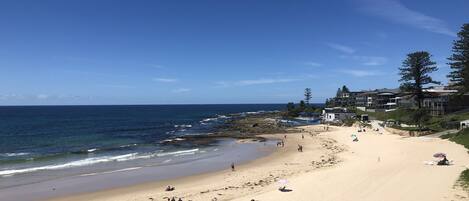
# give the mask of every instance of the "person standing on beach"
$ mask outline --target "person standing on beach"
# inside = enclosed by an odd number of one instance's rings
[[[233,162],[231,165],[232,172],[233,171],[235,171],[235,166]]]

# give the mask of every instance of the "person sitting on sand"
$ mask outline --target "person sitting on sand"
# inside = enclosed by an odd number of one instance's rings
[[[449,165],[449,161],[447,159],[445,155],[442,160],[438,161],[437,165],[441,165],[439,166],[444,165]]]
[[[351,136],[353,140],[353,142],[358,142],[359,141],[357,135],[353,134]]]
[[[182,201],[182,198],[179,198],[178,201]]]
[[[167,186],[165,190],[166,191],[173,191],[175,188],[176,187],[168,186]]]

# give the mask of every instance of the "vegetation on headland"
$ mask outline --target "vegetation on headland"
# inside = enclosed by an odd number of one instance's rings
[[[289,132],[288,127],[280,123],[276,120],[281,116],[281,113],[266,113],[264,114],[249,115],[241,118],[236,118],[232,119],[221,127],[221,131],[226,133],[230,133],[233,135],[241,135],[245,136],[245,135],[268,134],[281,133],[285,133]]]
[[[434,132],[438,132],[451,129],[458,129],[460,121],[469,119],[469,111],[462,111],[458,112],[440,116],[430,116],[426,115],[425,119],[421,123],[421,128],[415,127],[402,127],[396,126],[395,128],[403,130],[413,131],[422,130],[429,130]],[[370,118],[376,120],[385,121],[392,120],[401,123],[411,125],[415,125],[420,118],[412,118],[419,114],[414,114],[415,110],[402,108],[396,109],[398,110],[387,112],[366,112],[359,110],[355,110],[358,115],[364,114],[368,114]]]
[[[412,125],[417,125],[417,127],[404,127],[396,126],[396,128],[404,130],[430,130],[435,132],[458,128],[459,121],[469,119],[469,111],[462,111],[439,116],[430,116],[425,108],[422,107],[422,101],[425,95],[424,85],[440,83],[433,80],[430,74],[438,69],[435,62],[431,60],[431,54],[422,50],[408,54],[400,69],[401,81],[400,89],[415,98],[417,104],[417,108],[398,108],[397,110],[388,112],[369,112],[357,111],[357,114],[368,114],[372,119],[376,119],[384,121],[391,120],[401,123]],[[450,66],[452,70],[447,76],[451,82],[449,87],[458,91],[457,94],[449,98],[448,104],[454,108],[461,109],[467,104],[462,96],[465,93],[469,92],[469,24],[464,24],[458,34],[458,39],[453,42],[452,55],[448,58]]]
[[[304,94],[304,100],[301,100],[297,105],[293,102],[289,102],[286,107],[286,111],[281,115],[288,118],[290,118],[297,117],[303,114],[304,115],[309,116],[314,113],[320,113],[322,108],[318,108],[311,104],[310,105],[310,101],[312,97],[312,93],[310,88],[306,88]]]

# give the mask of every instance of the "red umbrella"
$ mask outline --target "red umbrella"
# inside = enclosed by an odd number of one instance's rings
[[[433,157],[440,158],[446,157],[446,154],[444,153],[439,152],[441,153],[435,153],[433,156]]]

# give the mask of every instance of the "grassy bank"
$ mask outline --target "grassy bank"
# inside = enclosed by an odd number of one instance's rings
[[[460,121],[464,120],[469,119],[469,110],[464,112],[458,112],[440,116],[431,117],[425,122],[423,124],[424,129],[429,130],[436,132],[445,131],[445,130],[454,129],[458,128]],[[355,112],[358,114],[368,114],[371,119],[374,119],[384,121],[391,119],[399,122],[408,124],[412,124],[412,120],[413,110],[405,109],[399,109],[389,112],[366,112],[358,110]],[[409,130],[418,129],[410,127],[408,128],[400,127],[395,127],[398,129]]]
[[[441,138],[445,139],[449,139],[451,141],[455,142],[464,146],[465,146],[465,148],[469,149],[469,129],[465,129],[455,134],[449,134],[441,136]]]
[[[459,185],[464,189],[469,192],[469,169],[467,169],[462,172],[458,181]]]
[[[449,140],[462,145],[467,149],[469,149],[469,129],[465,129],[455,134],[449,134],[441,136],[441,138],[445,139],[449,139]],[[469,192],[469,169],[467,169],[462,172],[458,181],[458,184],[462,187],[467,191]]]

